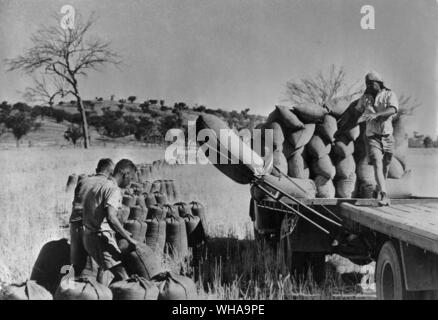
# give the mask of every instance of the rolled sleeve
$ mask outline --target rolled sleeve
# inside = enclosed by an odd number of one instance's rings
[[[388,97],[387,104],[388,108],[390,107],[394,107],[398,113],[399,107],[399,103],[398,99],[396,95],[393,91],[391,91],[388,93]]]
[[[121,207],[121,202],[122,198],[120,189],[117,186],[113,185],[109,185],[104,189],[103,196],[103,204],[104,208],[110,206],[117,210]]]

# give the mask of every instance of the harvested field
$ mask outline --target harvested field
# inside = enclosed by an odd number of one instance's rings
[[[252,225],[248,217],[249,187],[236,184],[211,166],[186,165],[163,169],[160,174],[164,177],[175,180],[179,185],[183,201],[197,200],[205,204],[209,226],[209,233],[214,239],[209,246],[210,253],[202,265],[200,279],[205,292],[204,298],[245,298],[249,299],[262,298],[322,299],[333,298],[370,298],[369,295],[358,294],[357,286],[349,284],[351,277],[360,277],[369,270],[361,269],[336,256],[328,258],[338,271],[353,275],[348,277],[342,277],[335,271],[329,273],[324,288],[316,288],[311,283],[298,287],[276,263],[275,253],[269,253],[263,248],[249,240],[252,236]],[[4,167],[0,175],[3,186],[0,191],[0,201],[2,216],[2,223],[0,227],[0,282],[8,283],[21,281],[29,277],[32,266],[42,245],[50,240],[57,239],[66,235],[66,230],[61,228],[65,224],[71,208],[72,194],[65,194],[65,184],[70,173],[92,172],[99,158],[110,157],[116,161],[124,157],[130,158],[137,163],[147,163],[162,157],[164,150],[154,149],[118,148],[93,148],[89,150],[67,149],[51,149],[23,148],[16,150],[0,150],[0,159]],[[427,191],[438,182],[438,176],[423,173],[436,167],[438,153],[429,150],[410,150],[409,161],[411,167],[422,171],[421,177],[430,177],[430,181],[415,179],[414,185],[419,194]]]
[[[125,157],[131,159],[136,163],[147,163],[163,157],[163,150],[155,149],[135,149],[131,148],[119,149],[102,148],[86,150],[64,149],[25,149],[17,150],[0,150],[0,160],[5,166],[0,178],[4,185],[0,193],[0,199],[3,223],[0,228],[0,257],[9,257],[4,260],[4,267],[10,270],[11,276],[0,274],[0,281],[11,279],[18,282],[29,276],[33,264],[42,245],[46,242],[66,235],[66,230],[59,228],[65,225],[71,210],[72,193],[65,194],[65,185],[70,173],[93,172],[100,157],[111,157],[115,162]],[[189,201],[195,200],[206,204],[211,228],[209,233],[219,236],[230,233],[243,237],[248,230],[249,219],[247,219],[249,198],[249,192],[247,187],[235,184],[211,166],[201,166],[189,165],[177,170],[165,169],[162,172],[163,177],[174,179],[179,185],[182,199]],[[230,196],[230,188],[234,189]]]

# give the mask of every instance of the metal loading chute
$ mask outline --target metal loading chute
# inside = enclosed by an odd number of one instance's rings
[[[239,164],[234,165],[233,172],[227,169],[233,164],[227,164],[213,163],[220,171],[235,181],[242,184],[250,184],[255,185],[266,195],[282,205],[293,213],[310,223],[326,234],[332,234],[329,230],[315,221],[314,217],[309,217],[309,213],[324,221],[340,231],[343,227],[339,222],[335,221],[320,213],[286,192],[277,186],[269,182],[264,178],[272,169],[272,158],[265,162],[262,158],[253,151],[250,147],[243,143],[247,157],[258,160],[255,166],[250,163],[243,161],[240,153],[231,153],[235,150],[226,149],[222,150],[223,146],[219,138],[220,136],[219,130],[226,129],[230,130],[227,125],[217,117],[210,115],[200,115],[197,120],[197,131],[204,129],[210,129],[213,137],[214,136],[217,141],[206,141],[200,145],[207,144],[210,150],[223,157],[231,161],[232,157],[239,159]],[[283,200],[283,197],[290,200],[306,209],[305,214],[297,210]],[[245,177],[242,179],[236,179],[236,171],[241,171],[239,177]],[[276,168],[283,176],[288,176]],[[264,164],[260,165],[260,158]],[[339,220],[337,216],[330,212],[333,215]],[[236,134],[235,138],[240,139]],[[274,192],[268,189],[274,190]]]

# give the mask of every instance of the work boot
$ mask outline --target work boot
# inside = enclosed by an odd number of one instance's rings
[[[380,206],[389,206],[390,204],[390,200],[387,194],[385,193],[387,192],[380,192],[381,198],[382,199],[378,202]]]

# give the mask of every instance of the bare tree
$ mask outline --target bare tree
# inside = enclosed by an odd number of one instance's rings
[[[296,81],[295,80],[287,82],[286,87],[286,100],[293,104],[313,103],[328,106],[339,105],[347,107],[353,100],[358,98],[365,88],[361,88],[360,81],[356,81],[350,86],[346,86],[346,74],[343,68],[338,68],[332,65],[327,76],[320,72],[313,76]],[[396,143],[396,147],[407,141],[407,137],[405,121],[407,117],[411,116],[416,108],[420,107],[420,103],[406,94],[399,94],[399,110],[393,119],[394,133]],[[345,110],[345,108],[340,109]]]
[[[399,97],[399,110],[394,118],[394,123],[399,118],[405,117],[408,116],[412,116],[414,112],[421,104],[415,99],[414,99],[410,96],[403,94],[402,93]]]
[[[31,87],[27,87],[23,93],[23,97],[30,102],[40,102],[44,104],[48,104],[51,108],[53,106],[56,96],[64,97],[64,92],[63,87],[64,89],[66,83],[59,81],[63,79],[54,78],[55,83],[51,84],[47,82],[44,76],[39,79],[35,77],[33,79],[34,85]]]
[[[347,86],[345,79],[346,74],[343,68],[338,68],[332,65],[329,72],[328,76],[324,75],[321,71],[314,76],[298,80],[298,81],[293,80],[286,82],[286,100],[294,105],[306,103],[312,103],[322,105],[327,102],[334,99],[341,99],[349,102],[353,97],[362,91],[358,88],[358,82],[353,83],[351,86]]]
[[[88,37],[92,27],[96,20],[93,14],[89,19],[84,22],[79,14],[75,20],[75,24],[74,29],[62,29],[57,18],[54,25],[41,27],[36,33],[31,36],[32,47],[23,54],[13,59],[7,59],[8,71],[18,70],[30,74],[35,74],[41,72],[43,76],[51,78],[55,84],[62,86],[56,88],[55,92],[49,92],[43,81],[40,81],[34,89],[33,94],[39,94],[50,98],[54,95],[60,94],[61,96],[72,95],[76,98],[78,109],[81,115],[82,121],[82,130],[85,148],[89,148],[89,139],[87,119],[79,87],[79,81],[82,77],[86,77],[90,71],[97,71],[106,64],[116,64],[120,63],[119,56],[110,47],[110,43],[102,40]],[[43,92],[47,90],[47,95]]]
[[[403,140],[407,145],[407,137],[408,135],[406,129],[406,121],[408,117],[413,115],[414,111],[422,104],[417,101],[410,96],[404,94],[400,94],[399,99],[399,109],[393,119],[394,135],[396,143],[395,148],[402,144]]]

